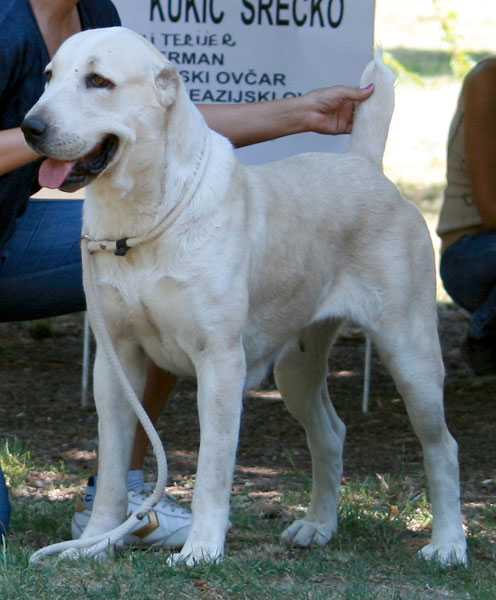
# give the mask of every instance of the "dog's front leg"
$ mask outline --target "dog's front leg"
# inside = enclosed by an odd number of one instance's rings
[[[192,505],[193,520],[191,532],[181,552],[172,557],[172,562],[184,562],[191,566],[203,561],[210,562],[221,560],[223,556],[225,535],[228,527],[229,503],[239,432],[242,398],[246,372],[244,351],[239,341],[235,346],[226,347],[210,353],[208,346],[199,358],[196,365],[198,384],[198,407],[201,433],[196,482]]]
[[[92,515],[82,537],[86,538],[105,533],[122,523],[126,517],[128,504],[127,489],[127,476],[136,424],[136,416],[124,397],[122,388],[102,349],[97,349],[94,371],[94,392],[98,418],[99,445],[98,450],[98,474],[96,495]],[[116,348],[122,367],[126,373],[137,395],[141,400],[145,379],[145,359],[142,352],[134,343],[120,343]]]

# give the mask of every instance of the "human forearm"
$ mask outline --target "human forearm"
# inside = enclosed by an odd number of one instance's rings
[[[234,146],[240,147],[297,133],[312,132],[327,134],[338,134],[349,133],[352,128],[355,107],[373,93],[373,86],[363,89],[339,86],[334,86],[313,91],[298,97],[278,101],[253,104],[221,105],[198,105],[210,127],[231,140]]]
[[[254,104],[202,105],[198,106],[210,128],[216,131],[230,140],[235,147],[241,147],[304,131],[303,121],[304,115],[297,103],[288,100]]]
[[[4,130],[0,131],[0,175],[3,175],[15,169],[25,165],[35,160],[40,157],[26,144],[24,137],[19,127],[14,129]]]

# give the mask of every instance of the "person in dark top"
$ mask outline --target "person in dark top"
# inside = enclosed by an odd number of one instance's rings
[[[108,0],[82,0],[78,2],[52,2],[60,5],[60,23],[56,33],[52,33],[51,17],[45,15],[44,6],[50,2],[20,0],[3,0],[0,13],[0,129],[6,137],[0,147],[1,152],[9,150],[8,162],[0,172],[0,249],[14,232],[16,218],[25,210],[30,196],[39,190],[37,174],[40,161],[25,161],[37,156],[20,152],[24,145],[20,132],[16,131],[28,111],[42,94],[45,84],[44,70],[56,48],[63,39],[79,30],[120,25],[120,19],[114,6]],[[64,11],[72,5],[72,9],[65,18]]]
[[[81,229],[82,200],[32,200],[31,196],[39,190],[38,172],[42,159],[28,147],[19,127],[25,115],[42,94],[45,85],[44,68],[64,40],[81,30],[121,25],[118,13],[110,0],[2,0],[0,7],[0,322],[36,319],[85,310],[79,242]],[[361,89],[336,86],[317,90],[298,98],[252,105],[207,105],[199,106],[209,126],[228,138],[238,147],[286,135],[307,131],[329,134],[349,133],[352,127],[354,107],[372,94],[373,88]],[[156,535],[141,541],[168,546],[182,544],[189,530],[190,514],[165,496],[155,508],[160,524],[160,540]],[[156,419],[175,383],[175,377],[150,365],[143,403],[152,420]],[[147,444],[143,431],[138,428],[129,476],[130,509],[140,502],[139,495],[146,492],[142,471]],[[89,518],[96,486],[94,478],[90,478],[83,508],[73,517],[72,530],[75,537],[81,534]],[[7,530],[10,508],[3,474],[0,468],[0,535]]]

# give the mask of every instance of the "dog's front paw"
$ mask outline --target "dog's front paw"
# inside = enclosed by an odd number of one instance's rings
[[[464,542],[443,544],[437,544],[431,543],[422,548],[418,553],[419,557],[425,560],[431,560],[439,562],[442,566],[446,567],[458,565],[466,566],[468,562],[467,550],[465,540],[462,541]]]
[[[102,561],[114,558],[116,552],[123,547],[124,543],[123,538],[118,538],[113,534],[115,527],[110,530],[106,530],[102,527],[92,525],[88,525],[86,529],[79,540],[74,540],[68,543],[69,547],[60,554],[60,558],[70,560],[78,560],[82,558],[92,558],[98,561]]]
[[[170,556],[167,563],[171,566],[184,565],[191,567],[204,563],[218,563],[223,561],[224,551],[223,545],[211,544],[204,544],[200,543],[194,544],[189,544],[187,541],[180,553],[175,553]]]
[[[289,545],[304,547],[312,545],[326,545],[330,540],[335,529],[329,524],[322,523],[301,519],[293,522],[281,535],[281,541]]]

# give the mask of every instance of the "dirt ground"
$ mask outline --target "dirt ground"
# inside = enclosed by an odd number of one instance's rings
[[[0,439],[20,439],[40,469],[32,472],[26,485],[18,488],[16,495],[59,499],[71,497],[80,490],[86,476],[95,470],[96,416],[93,408],[80,408],[80,389],[82,346],[82,314],[52,319],[48,324],[0,324]],[[406,477],[419,477],[421,458],[419,445],[408,423],[403,405],[391,379],[375,355],[372,373],[372,398],[369,415],[361,414],[362,369],[364,346],[360,332],[350,328],[334,348],[331,358],[330,388],[338,411],[348,426],[344,478],[389,473]],[[496,420],[496,378],[474,378],[461,358],[459,348],[466,326],[466,315],[451,305],[439,304],[439,327],[447,371],[446,406],[450,428],[460,445],[463,492],[467,512],[494,497],[496,486],[494,433]],[[309,470],[310,464],[303,433],[298,424],[288,415],[277,394],[268,383],[265,390],[246,398],[234,490],[250,485],[254,494],[269,501],[277,496],[278,482],[294,471]],[[194,385],[190,382],[180,382],[173,401],[159,423],[162,439],[167,441],[172,491],[186,500],[190,498],[196,461],[198,434]],[[153,477],[153,463],[150,458],[149,475]],[[49,465],[59,465],[52,473]]]

